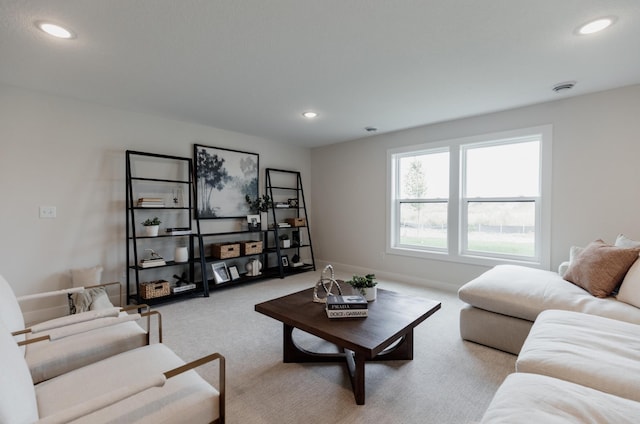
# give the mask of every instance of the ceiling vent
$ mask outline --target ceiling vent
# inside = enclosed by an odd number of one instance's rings
[[[553,87],[553,91],[557,93],[560,92],[572,89],[575,86],[576,82],[574,81],[567,81],[569,82],[565,82],[557,84]]]

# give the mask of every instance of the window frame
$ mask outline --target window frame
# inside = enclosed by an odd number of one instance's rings
[[[440,141],[392,149],[387,150],[387,222],[386,253],[388,254],[479,265],[491,266],[503,263],[521,264],[546,269],[550,266],[551,171],[552,135],[552,124]],[[462,149],[484,145],[490,146],[530,140],[533,138],[540,139],[539,172],[539,196],[516,197],[518,198],[499,197],[495,200],[535,201],[536,213],[535,256],[529,259],[525,257],[472,251],[465,248],[467,232],[466,213],[468,203],[463,196],[463,187],[465,167],[463,160]],[[437,152],[449,151],[449,192],[447,221],[447,249],[427,249],[399,244],[399,201],[395,198],[397,187],[397,158],[414,154]],[[490,198],[478,198],[484,200]]]

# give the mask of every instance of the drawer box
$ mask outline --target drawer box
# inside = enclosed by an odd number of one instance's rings
[[[170,294],[170,285],[168,281],[162,280],[153,281],[140,283],[140,297],[144,299],[149,299],[167,296]]]
[[[225,259],[232,258],[240,256],[240,243],[235,243],[231,244],[229,243],[225,244],[222,243],[218,244],[213,244],[211,248],[212,248],[212,256],[217,259]]]
[[[243,255],[247,255],[258,254],[262,253],[263,248],[263,244],[262,241],[245,241],[240,243],[241,247],[241,254]]]
[[[298,217],[299,218],[289,218],[285,220],[285,221],[293,227],[299,227],[306,226],[306,220],[307,219]]]

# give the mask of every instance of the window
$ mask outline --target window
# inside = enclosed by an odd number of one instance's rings
[[[398,254],[484,264],[513,261],[548,266],[550,253],[548,248],[549,222],[551,127],[547,126],[511,132],[453,140],[389,151],[389,168],[390,172],[388,252]]]

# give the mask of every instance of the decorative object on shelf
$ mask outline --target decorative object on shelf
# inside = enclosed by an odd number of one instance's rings
[[[299,217],[297,218],[288,218],[285,220],[290,226],[295,227],[299,227],[306,226],[306,219],[304,218]]]
[[[296,268],[294,267],[299,267],[304,265],[299,256],[300,255],[294,254],[292,258],[291,259],[290,266]]]
[[[153,217],[155,218],[150,218],[145,220],[142,224],[145,228],[145,235],[150,237],[154,237],[158,235],[159,227],[159,226],[161,222],[158,217]]]
[[[246,216],[249,211],[248,205],[242,202],[243,197],[247,195],[251,198],[258,198],[258,186],[259,154],[200,145],[194,144],[194,151],[196,186],[196,215],[198,219],[239,218]]]
[[[377,281],[375,281],[375,274],[369,274],[362,276],[354,275],[351,280],[346,281],[350,286],[357,290],[364,296],[367,301],[373,301],[376,299],[377,291],[376,284],[377,286]]]
[[[248,205],[252,213],[259,213],[260,230],[264,231],[268,230],[268,222],[267,211],[271,208],[273,204],[271,199],[269,195],[264,195],[261,197],[257,197],[254,201],[249,195],[245,195],[245,200]]]
[[[144,249],[150,252],[149,257],[145,258],[140,261],[140,268],[148,268],[162,266],[166,265],[166,261],[158,254],[152,249]]]
[[[140,197],[142,198],[138,198],[137,205],[137,207],[150,208],[161,208],[165,207],[164,199],[162,198],[150,197]]]
[[[176,227],[174,228],[166,228],[165,232],[167,236],[168,235],[176,236],[179,235],[188,235],[192,232],[190,228],[188,227]]]
[[[299,202],[297,198],[292,198],[288,199],[288,206],[291,208],[297,208],[299,204]]]
[[[291,232],[291,246],[294,247],[299,247],[300,245],[300,232],[299,230],[295,230]]]
[[[240,249],[241,255],[253,255],[262,253],[263,247],[263,242],[259,240],[252,240],[240,242]]]
[[[248,231],[255,232],[260,231],[261,227],[260,222],[261,224],[261,216],[256,214],[252,215],[247,215]]]
[[[226,263],[222,262],[212,264],[212,268],[214,276],[215,283],[218,284],[230,281],[229,272]]]
[[[289,267],[289,262],[288,255],[282,255],[281,258],[281,263],[283,267]]]
[[[261,275],[262,263],[257,259],[251,259],[245,266],[245,267],[247,271],[247,276],[257,276]]]
[[[188,262],[189,256],[188,248],[185,246],[177,246],[175,249],[174,261],[177,263],[184,263]]]
[[[240,278],[240,275],[237,266],[233,265],[233,266],[228,267],[231,280],[236,280]]]
[[[236,257],[240,256],[240,243],[217,243],[212,245],[212,254],[214,258],[219,259],[227,259]]]
[[[326,303],[328,296],[338,295],[342,295],[342,291],[338,282],[335,278],[333,267],[331,265],[327,265],[323,270],[320,278],[316,284],[313,291],[313,302],[320,303]],[[337,293],[333,291],[337,291]]]
[[[289,248],[291,245],[291,241],[288,234],[283,234],[279,236],[279,238],[281,242],[281,247],[284,248]]]

